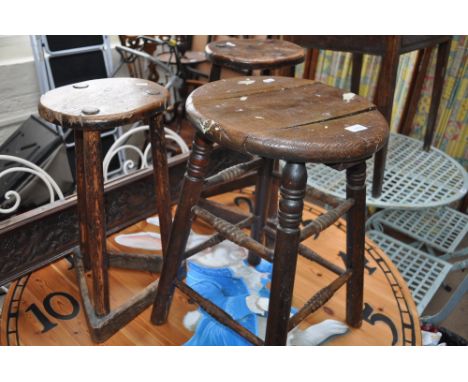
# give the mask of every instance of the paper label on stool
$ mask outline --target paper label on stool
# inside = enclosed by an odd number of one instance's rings
[[[364,131],[362,130],[367,130],[368,128],[364,126],[359,124],[357,124],[344,128],[347,130],[354,133],[355,132]]]

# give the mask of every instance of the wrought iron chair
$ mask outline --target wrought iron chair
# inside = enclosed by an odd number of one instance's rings
[[[383,249],[395,264],[411,290],[419,312],[422,313],[438,289],[443,283],[448,273],[468,267],[468,259],[449,262],[454,259],[468,256],[468,247],[459,248],[460,244],[468,232],[468,216],[448,207],[420,211],[384,210],[372,216],[367,223],[368,230],[367,235]],[[407,236],[412,241],[408,244],[384,232],[387,228]],[[449,304],[452,310],[455,305],[453,301]],[[443,253],[439,257],[436,251]],[[457,301],[463,296],[465,290],[460,296]]]
[[[147,125],[135,127],[124,133],[109,149],[103,161],[103,168],[104,180],[107,181],[110,179],[109,166],[113,158],[121,151],[127,151],[126,160],[123,165],[123,176],[134,170],[148,168],[151,162],[148,157],[151,152],[151,143],[147,143],[142,149],[136,145],[128,142],[130,139],[136,135],[140,135],[149,132],[149,126]],[[179,149],[181,154],[189,153],[189,149],[182,137],[172,130],[165,128],[165,136],[166,140],[173,141]],[[130,153],[133,153],[136,159],[130,158]]]
[[[180,122],[185,112],[184,107],[184,103],[187,87],[197,87],[205,82],[199,79],[207,79],[208,75],[194,68],[191,59],[187,59],[185,42],[179,38],[168,36],[136,36],[126,40],[125,45],[117,46],[116,49],[121,57],[120,68],[124,63],[128,65],[131,76],[148,79],[159,83],[168,89],[170,96],[169,104],[165,113],[165,117],[166,123],[170,123],[177,119],[177,131],[180,131]],[[195,63],[199,63],[198,59]]]

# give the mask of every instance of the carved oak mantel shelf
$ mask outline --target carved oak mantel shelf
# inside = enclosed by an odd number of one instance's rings
[[[78,244],[79,231],[78,224],[76,195],[72,195],[64,200],[49,204],[10,218],[0,223],[0,286],[42,267],[70,253]],[[108,234],[112,234],[148,217],[157,213],[154,192],[152,169],[145,169],[110,182],[105,185],[105,199]],[[181,154],[168,160],[170,180],[170,187],[172,203],[176,202],[180,188],[180,183],[185,171],[188,154]],[[210,174],[235,164],[246,160],[246,157],[226,149],[217,148],[211,165]],[[232,189],[239,185],[251,183],[251,179],[241,179],[239,184],[234,183],[230,185]]]

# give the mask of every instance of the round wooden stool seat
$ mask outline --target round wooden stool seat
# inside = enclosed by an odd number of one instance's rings
[[[180,62],[184,65],[194,65],[202,63],[207,61],[206,57],[204,52],[198,51],[186,51],[181,58]],[[157,56],[158,59],[165,63],[174,64],[176,63],[175,55],[168,52],[165,52],[158,55]]]
[[[274,39],[239,39],[233,38],[228,40],[211,42],[205,48],[207,58],[213,63],[222,66],[232,67],[235,69],[270,69],[289,65],[292,66],[302,62],[304,59],[304,49],[296,44],[287,41]]]
[[[163,110],[169,95],[165,88],[153,82],[141,79],[131,78],[109,78],[88,81],[61,87],[48,92],[40,98],[39,109],[40,115],[49,122],[72,128],[98,130],[119,126],[141,120]]]
[[[267,158],[301,162],[340,163],[351,162],[369,157],[382,147],[388,135],[388,124],[373,104],[366,99],[314,81],[283,77],[262,77],[241,77],[213,82],[203,86],[194,91],[187,100],[186,108],[189,118],[200,131],[211,140],[234,150]]]

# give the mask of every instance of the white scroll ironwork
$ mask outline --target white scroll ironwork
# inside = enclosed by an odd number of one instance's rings
[[[134,127],[120,136],[109,149],[103,161],[103,169],[105,182],[109,180],[109,165],[114,156],[121,152],[131,152],[135,153],[140,164],[139,168],[137,168],[136,160],[132,159],[125,159],[123,166],[123,172],[126,176],[130,171],[147,168],[150,166],[148,159],[150,153],[151,145],[149,142],[143,150],[135,145],[129,144],[127,142],[130,137],[141,132],[149,131],[149,125]],[[180,135],[179,135],[172,130],[165,128],[165,138],[175,142],[181,150],[182,154],[188,153],[189,149],[187,145]]]
[[[28,173],[36,176],[43,181],[48,190],[51,203],[55,201],[57,196],[59,201],[65,198],[60,188],[52,177],[44,170],[35,164],[25,159],[9,155],[0,155],[0,160],[3,161],[13,162],[22,165],[8,168],[0,172],[0,179],[9,174],[16,173]],[[6,200],[9,200],[13,202],[12,206],[5,208],[0,208],[0,214],[9,214],[15,212],[19,207],[21,203],[21,196],[16,190],[9,190],[4,195]]]

